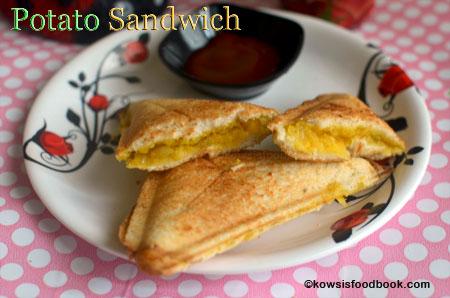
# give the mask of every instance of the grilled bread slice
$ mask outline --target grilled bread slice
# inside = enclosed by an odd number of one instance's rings
[[[173,99],[161,99],[157,100],[146,100],[130,104],[128,108],[120,114],[121,124],[121,136],[115,157],[120,161],[124,161],[127,167],[151,171],[156,170],[163,170],[175,167],[191,159],[206,155],[213,156],[241,149],[261,142],[270,132],[267,127],[268,122],[277,114],[275,110],[247,103],[210,100]]]
[[[352,157],[362,157],[374,160],[380,160],[405,152],[405,144],[389,125],[381,119],[367,106],[356,97],[346,94],[335,94],[324,94],[312,100],[307,101],[277,117],[269,124],[269,128],[273,133],[274,142],[288,155],[298,160],[321,161],[332,161],[347,160]]]
[[[262,151],[243,151],[238,153],[231,153],[213,158],[200,158],[164,172],[151,172],[142,187],[136,205],[119,229],[119,238],[141,269],[151,274],[169,275],[184,269],[192,263],[201,261],[234,247],[243,241],[252,239],[269,229],[301,215],[318,209],[336,199],[355,193],[372,186],[386,173],[385,169],[361,158],[352,158],[344,162],[328,163],[303,162],[292,159],[280,152]]]

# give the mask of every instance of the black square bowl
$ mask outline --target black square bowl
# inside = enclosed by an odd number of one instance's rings
[[[193,87],[206,93],[220,98],[233,99],[248,99],[259,95],[268,90],[272,83],[282,76],[291,67],[298,57],[303,46],[304,34],[303,28],[296,22],[280,17],[243,7],[221,3],[207,6],[207,15],[220,14],[225,19],[226,13],[224,6],[229,6],[229,13],[238,15],[240,31],[224,31],[246,36],[250,36],[266,42],[276,49],[280,60],[277,68],[274,72],[260,80],[249,83],[237,84],[219,84],[201,80],[191,75],[184,70],[185,65],[189,57],[196,51],[204,47],[217,36],[218,32],[214,31],[210,25],[208,30],[202,30],[200,25],[194,31],[190,26],[184,30],[178,25],[176,30],[170,32],[161,43],[159,47],[159,54],[165,65],[175,73],[189,82]],[[191,15],[205,13],[202,7],[192,11]],[[225,26],[225,20],[221,21],[216,18],[215,27]],[[229,27],[234,28],[233,20]]]

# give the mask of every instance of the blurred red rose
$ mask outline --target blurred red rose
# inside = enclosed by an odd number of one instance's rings
[[[107,97],[103,95],[98,94],[96,95],[95,95],[89,100],[88,104],[91,109],[97,112],[103,110],[107,108],[109,104]]]
[[[58,156],[62,156],[67,155],[73,152],[73,148],[72,144],[68,143],[64,138],[52,132],[46,131],[45,131],[40,134],[39,138],[39,142],[42,148],[48,153],[52,155]]]
[[[131,63],[139,63],[145,61],[148,57],[149,53],[147,48],[145,44],[139,41],[135,41],[127,44],[124,53],[124,58],[126,62]]]
[[[394,95],[404,90],[405,89],[414,85],[412,81],[404,71],[404,70],[397,65],[392,65],[385,71],[378,87],[379,92],[384,96],[390,95]]]
[[[361,209],[335,222],[331,227],[332,230],[347,230],[352,228],[366,221],[367,217],[368,219],[369,209]]]

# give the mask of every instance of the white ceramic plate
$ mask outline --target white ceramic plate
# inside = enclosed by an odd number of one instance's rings
[[[158,45],[167,32],[155,31],[149,33],[125,31],[109,36],[89,47],[59,71],[48,83],[36,100],[29,114],[24,134],[25,165],[33,187],[50,212],[69,229],[90,243],[120,257],[128,258],[117,237],[118,226],[133,206],[138,189],[137,181],[142,180],[143,173],[128,170],[111,156],[117,131],[114,120],[107,119],[130,100],[158,97],[206,97],[191,88],[162,64],[157,53]],[[298,59],[289,72],[276,82],[268,92],[250,101],[283,111],[319,94],[329,92],[348,92],[362,98],[378,113],[395,126],[410,151],[400,159],[394,174],[375,190],[351,202],[346,209],[335,202],[317,212],[299,218],[274,229],[253,240],[202,263],[193,265],[187,271],[193,273],[236,273],[281,268],[310,261],[338,251],[353,244],[369,235],[393,217],[413,194],[420,182],[428,162],[431,145],[431,127],[424,100],[402,71],[377,49],[369,46],[363,41],[349,32],[316,19],[291,13],[269,10],[269,12],[297,21],[303,26],[305,33],[304,46]],[[132,49],[142,54],[131,60],[128,55]],[[330,229],[338,219],[340,228],[337,232]],[[384,97],[379,92],[379,85],[388,95]],[[261,147],[273,146],[269,139]],[[92,100],[96,85],[98,95]],[[354,220],[342,219],[351,214]],[[352,227],[355,222],[361,223]]]

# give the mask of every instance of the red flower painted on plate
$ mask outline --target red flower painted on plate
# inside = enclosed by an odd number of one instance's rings
[[[139,63],[145,61],[148,57],[149,53],[147,48],[144,43],[143,43],[139,41],[135,41],[127,44],[124,53],[124,58],[126,62],[131,63]]]
[[[39,138],[39,142],[43,149],[48,153],[55,156],[64,156],[69,154],[73,152],[73,148],[72,144],[68,143],[66,139],[52,132],[45,131],[40,134]]]
[[[402,69],[397,65],[392,65],[385,71],[378,87],[380,94],[384,96],[390,95],[394,95],[414,85],[412,81],[408,76],[403,69]]]
[[[370,209],[361,209],[335,222],[331,227],[332,230],[347,230],[359,225],[367,220]]]
[[[91,98],[88,103],[89,107],[93,110],[97,112],[105,109],[109,106],[109,102],[106,96],[98,94],[91,97]]]

